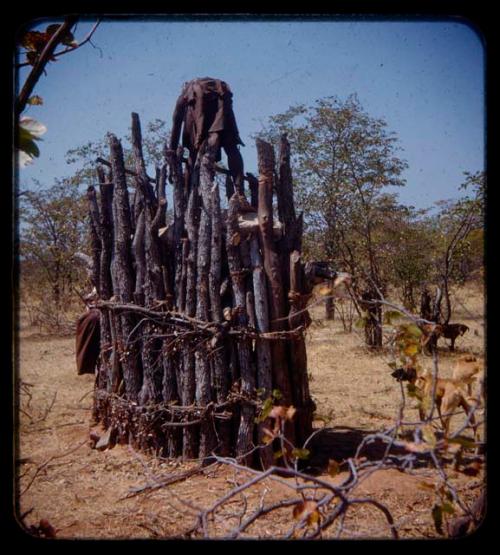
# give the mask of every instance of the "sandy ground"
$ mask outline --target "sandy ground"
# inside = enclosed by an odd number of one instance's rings
[[[23,327],[20,331],[18,383],[20,409],[17,436],[17,516],[23,515],[26,527],[47,519],[54,528],[59,538],[179,538],[194,524],[197,510],[207,506],[244,479],[244,475],[226,467],[213,469],[178,483],[124,499],[132,488],[144,486],[164,477],[193,467],[196,463],[161,460],[120,445],[111,450],[97,451],[89,446],[93,376],[76,376],[73,337],[43,336]],[[394,421],[401,398],[399,386],[390,375],[390,351],[372,352],[363,345],[362,330],[354,328],[352,333],[343,332],[340,321],[323,321],[323,308],[319,305],[312,309],[314,321],[308,333],[308,354],[311,391],[317,405],[316,426],[328,428],[312,452],[318,461],[333,458],[339,461],[354,454],[356,446],[366,433],[388,427]],[[431,515],[435,495],[421,483],[437,483],[436,473],[430,468],[421,468],[411,474],[392,470],[378,470],[358,486],[359,496],[368,496],[385,503],[395,518],[401,537],[415,538],[436,537]],[[483,298],[479,288],[469,287],[459,292],[454,320],[469,325],[470,331],[457,341],[457,352],[450,355],[443,341],[440,345],[440,369],[442,377],[450,376],[452,360],[462,352],[484,353]],[[285,482],[256,485],[224,508],[210,525],[213,535],[223,536],[235,526],[244,504],[251,508],[263,499],[267,502],[288,498],[292,495]],[[359,506],[348,511],[341,537],[361,538],[389,537],[388,528],[381,514],[371,507]],[[248,528],[248,537],[275,538],[287,532],[293,524],[292,509],[288,506]],[[478,476],[468,477],[449,468],[449,475],[466,502],[472,502],[479,494],[484,480],[484,468]],[[411,402],[405,416],[417,419],[417,412]],[[344,472],[334,478],[324,474],[326,480],[342,480]],[[332,527],[324,537],[335,537],[336,528]]]

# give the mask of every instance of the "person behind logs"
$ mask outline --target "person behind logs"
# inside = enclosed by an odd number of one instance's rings
[[[190,174],[194,165],[199,150],[204,141],[208,138],[208,145],[216,147],[216,156],[215,161],[221,161],[221,148],[225,150],[228,160],[228,165],[236,190],[241,193],[243,189],[243,161],[237,145],[245,146],[240,137],[232,106],[232,99],[233,95],[228,84],[221,80],[208,77],[194,79],[185,83],[181,93],[177,100],[173,116],[173,123],[169,146],[170,150],[175,151],[178,147],[182,126],[182,146],[188,149],[189,153],[188,166]]]

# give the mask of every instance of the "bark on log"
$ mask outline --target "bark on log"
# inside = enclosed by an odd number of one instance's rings
[[[90,240],[92,263],[91,277],[90,278],[92,285],[96,287],[98,294],[101,295],[100,275],[101,255],[102,248],[99,236],[99,225],[100,217],[95,188],[92,186],[87,189],[87,196],[90,220]]]
[[[199,177],[200,207],[200,217],[198,233],[197,258],[197,303],[196,318],[203,321],[210,321],[209,285],[211,242],[211,191],[213,180],[213,166],[215,158],[215,152],[208,146],[201,157],[201,161]],[[202,407],[206,407],[212,401],[210,366],[207,344],[203,342],[196,350],[195,357],[196,403]],[[206,459],[215,447],[215,439],[213,418],[209,413],[200,426],[199,458]]]
[[[132,113],[132,148],[136,174],[136,194],[140,199],[140,203],[143,207],[139,217],[136,233],[138,240],[136,246],[137,256],[137,279],[136,284],[137,304],[148,307],[153,306],[157,301],[166,299],[163,282],[162,259],[155,219],[161,220],[162,216],[160,202],[155,196],[154,190],[147,175],[142,148],[142,139],[140,121],[138,113]],[[144,405],[151,401],[158,402],[161,398],[163,375],[163,367],[160,356],[162,351],[162,343],[153,337],[154,326],[150,321],[146,321],[141,330],[141,348],[143,375],[143,381],[139,397],[140,404]],[[163,175],[157,176],[157,187],[165,201],[165,190],[166,168],[163,168]],[[139,284],[139,272],[143,280],[143,284]]]
[[[251,201],[250,202],[251,206],[257,211],[258,207],[258,180],[252,173],[247,173],[248,180],[249,184],[250,194]]]
[[[268,297],[266,278],[264,271],[262,258],[257,237],[253,236],[250,241],[250,250],[254,296],[254,305],[256,326],[256,330],[260,333],[266,333],[270,331],[269,320]],[[266,399],[271,396],[272,388],[272,357],[270,342],[262,339],[257,339],[255,348],[256,352],[257,374],[257,388],[262,391],[262,398]],[[268,446],[260,451],[261,463],[263,468],[266,469],[274,463],[272,447]],[[264,428],[269,428],[269,419],[259,424],[258,435],[258,440],[259,444],[263,444],[264,436]]]
[[[233,312],[236,323],[243,328],[247,327],[248,319],[246,312],[246,296],[239,245],[241,238],[238,226],[238,213],[239,197],[236,193],[230,198],[227,219],[226,248],[234,298],[234,305]],[[237,350],[240,370],[241,394],[252,396],[255,390],[255,377],[251,363],[251,355],[249,341],[240,337],[237,342]],[[248,404],[242,404],[236,447],[236,456],[243,456],[250,451],[253,445],[253,430],[254,408]],[[246,455],[243,459],[246,464],[250,464],[252,458]]]
[[[130,207],[125,177],[122,145],[114,135],[109,136],[110,156],[114,180],[113,209],[114,244],[115,294],[119,301],[125,303],[131,302],[133,298],[134,280],[130,248],[131,236]],[[122,338],[121,342],[125,350],[122,355],[122,364],[126,395],[131,401],[137,401],[137,396],[141,386],[141,376],[137,362],[137,347],[133,344],[128,344],[127,340],[134,327],[134,317],[125,313],[120,318]]]
[[[256,144],[257,148],[259,171],[258,213],[260,233],[259,237],[262,249],[264,262],[264,268],[267,280],[269,299],[269,312],[271,324],[271,331],[280,331],[287,328],[282,318],[286,315],[286,307],[282,279],[282,274],[279,254],[273,239],[273,227],[272,196],[274,177],[274,153],[271,145],[257,138]],[[275,387],[279,389],[283,396],[283,404],[291,405],[292,397],[285,345],[281,342],[273,342],[272,348],[273,366],[273,379]]]
[[[302,446],[312,432],[312,422],[315,406],[310,395],[307,368],[307,355],[304,335],[300,335],[292,338],[289,345],[290,359],[290,365],[294,368],[291,374],[294,397],[294,404],[297,409],[295,421],[296,439],[298,446]],[[309,322],[307,312],[303,312],[309,297],[306,293],[303,268],[299,251],[293,251],[290,255],[290,291],[289,295],[290,303],[289,323],[292,330],[302,326],[306,327]]]
[[[102,185],[106,180],[104,172],[101,167],[97,168],[98,179],[100,184],[99,209],[100,220],[99,221],[99,235],[101,243],[100,278],[99,277],[100,289],[99,294],[102,299],[108,300],[112,295],[112,284],[110,271],[113,245],[113,229],[112,210],[113,186],[106,186]],[[111,179],[110,175],[107,179]]]
[[[92,258],[90,277],[92,284],[96,287],[99,297],[102,296],[101,273],[101,262],[103,250],[101,223],[101,219],[96,194],[94,187],[89,187],[87,191],[87,196],[89,208],[90,230],[91,248]],[[106,389],[106,384],[109,371],[109,350],[111,342],[108,317],[107,313],[100,313],[100,362],[96,379],[98,389]],[[94,416],[99,419],[100,408],[95,405]]]
[[[211,191],[211,207],[212,217],[209,286],[210,308],[211,320],[218,323],[222,323],[223,319],[220,289],[221,291],[222,257],[222,228],[219,187],[215,182]],[[228,384],[228,374],[224,351],[225,346],[222,335],[216,337],[212,347],[211,366],[213,387],[215,399],[218,404],[226,401],[229,389]],[[231,422],[221,421],[217,426],[219,441],[218,450],[222,456],[228,456],[230,452]]]
[[[182,273],[184,266],[183,261],[187,255],[187,251],[185,245],[185,241],[181,241],[184,231],[184,222],[186,206],[185,179],[182,172],[182,147],[178,147],[177,154],[167,150],[165,155],[169,166],[169,173],[173,182],[173,202],[174,216],[173,227],[174,269],[173,269],[175,297],[175,305],[178,311],[184,311],[185,299],[185,274],[183,281]]]
[[[134,300],[135,304],[143,306],[145,302],[145,290],[144,292],[146,277],[146,261],[144,245],[145,223],[145,210],[143,208],[138,216],[134,236],[132,242],[132,251],[133,255],[136,280],[135,278]]]
[[[185,225],[187,233],[186,286],[185,314],[193,318],[196,313],[196,263],[197,257],[199,200],[197,186],[197,172],[195,168],[191,175],[190,190],[187,204]],[[193,346],[188,343],[184,346],[182,391],[181,396],[182,403],[187,406],[194,403],[196,390],[195,379],[195,358],[193,352]],[[198,454],[198,426],[190,426],[183,429],[183,455],[184,459],[196,458]]]

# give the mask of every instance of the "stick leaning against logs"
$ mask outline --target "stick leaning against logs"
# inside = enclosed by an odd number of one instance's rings
[[[279,389],[278,403],[297,408],[296,417],[287,423],[286,434],[290,443],[300,447],[311,432],[314,407],[309,392],[304,331],[310,321],[305,307],[316,279],[301,260],[302,215],[297,216],[294,207],[289,145],[285,135],[281,139],[278,176],[275,171],[275,155],[272,145],[257,139],[259,178],[247,173],[250,201],[233,187],[226,172],[226,200],[220,198],[214,147],[202,145],[188,183],[183,168],[182,149],[165,152],[165,164],[156,171],[155,180],[147,175],[143,155],[139,116],[132,116],[132,142],[135,170],[125,168],[121,143],[114,135],[109,135],[109,162],[100,157],[98,166],[99,196],[92,186],[88,191],[92,254],[99,297],[96,307],[101,311],[101,353],[94,398],[94,415],[109,431],[111,442],[129,442],[142,449],[152,449],[162,456],[209,459],[212,453],[235,456],[248,465],[267,467],[281,462],[272,455],[280,446],[263,445],[270,419],[257,419],[266,400]],[[173,183],[173,221],[166,221],[167,198],[166,191],[167,166]],[[277,191],[277,210],[273,210],[273,191]]]

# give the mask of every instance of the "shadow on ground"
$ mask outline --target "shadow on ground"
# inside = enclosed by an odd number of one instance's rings
[[[325,428],[315,436],[307,446],[311,452],[311,457],[308,461],[308,466],[307,471],[314,473],[322,473],[327,470],[330,458],[340,463],[356,455],[357,450],[364,439],[369,435],[378,433],[375,431],[369,431],[343,426],[339,427]],[[358,455],[370,461],[377,461],[382,459],[386,453],[387,443],[379,439],[375,439],[366,443]],[[408,454],[405,450],[392,447],[389,453],[389,458],[392,455],[399,456]]]

